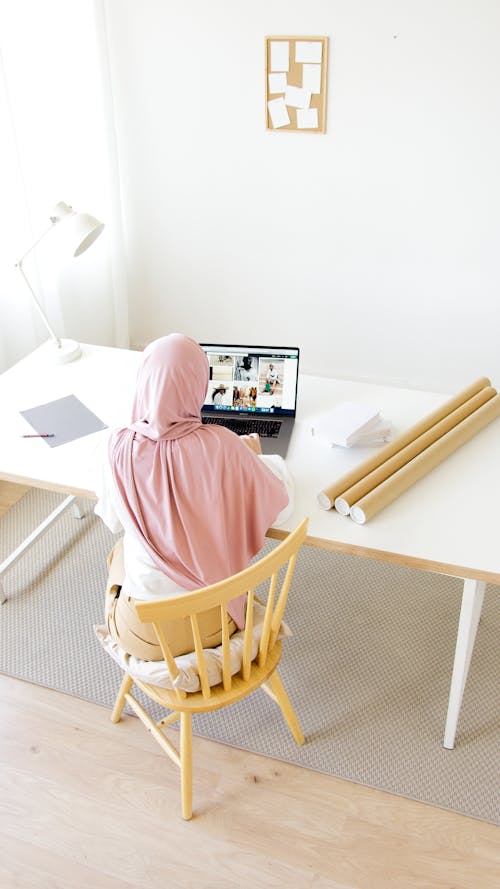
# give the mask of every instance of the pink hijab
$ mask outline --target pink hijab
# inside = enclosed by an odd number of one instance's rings
[[[130,425],[112,433],[109,452],[113,474],[123,501],[147,550],[158,567],[184,590],[192,590],[214,583],[244,569],[263,546],[266,531],[289,500],[284,485],[235,434],[218,425],[202,425],[200,413],[208,388],[209,368],[206,354],[194,340],[179,334],[172,334],[155,341],[145,349],[138,375]],[[229,602],[228,611],[239,628],[244,626],[245,596]]]

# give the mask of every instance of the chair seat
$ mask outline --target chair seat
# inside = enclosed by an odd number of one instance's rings
[[[97,638],[106,652],[134,681],[138,680],[148,687],[153,686],[172,691],[173,685],[167,665],[164,661],[146,661],[130,655],[112,638],[106,626],[96,626],[95,630]],[[197,656],[194,651],[174,658],[179,671],[175,684],[180,690],[191,693],[199,691],[201,686],[197,662]],[[222,682],[223,648],[222,644],[214,648],[204,649],[204,657],[207,668],[209,686],[214,687]],[[231,674],[236,675],[242,667],[244,646],[245,630],[240,630],[232,635],[229,639]],[[264,623],[265,607],[256,599],[253,606],[251,658],[255,658],[258,652]],[[291,635],[291,631],[283,620],[278,635],[278,639]]]
[[[187,694],[185,699],[179,700],[174,690],[164,689],[158,686],[149,684],[135,678],[134,683],[149,697],[161,706],[174,711],[191,713],[213,711],[242,699],[247,696],[264,683],[275,670],[280,660],[282,649],[282,643],[277,641],[263,668],[259,667],[257,662],[252,663],[249,679],[244,681],[240,676],[232,676],[232,686],[229,691],[225,691],[222,685],[212,686],[210,690],[211,694],[209,699],[205,698],[201,691]]]

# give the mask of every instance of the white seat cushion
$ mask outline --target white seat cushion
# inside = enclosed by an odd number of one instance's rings
[[[188,692],[197,692],[200,688],[200,683],[195,651],[174,658],[180,672],[173,684],[164,661],[147,661],[128,654],[120,646],[109,634],[105,626],[95,626],[95,630],[97,637],[104,649],[119,666],[134,679],[167,689],[178,688]],[[222,645],[204,650],[204,654],[210,687],[219,684],[222,680]],[[241,668],[243,653],[244,629],[232,635],[230,639],[230,653],[231,675],[235,675]],[[252,660],[256,657],[262,632],[265,613],[265,607],[258,602],[254,602],[252,644]],[[278,635],[279,639],[292,635],[290,628],[283,621]]]

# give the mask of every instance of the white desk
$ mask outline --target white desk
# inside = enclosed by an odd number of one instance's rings
[[[332,511],[323,511],[315,498],[319,491],[373,451],[369,449],[327,448],[310,435],[310,419],[328,406],[343,400],[361,400],[377,406],[393,422],[398,434],[449,396],[317,377],[299,377],[299,411],[287,461],[296,484],[296,508],[284,529],[270,530],[269,535],[280,539],[305,515],[309,516],[308,545],[463,578],[464,587],[444,740],[444,747],[452,748],[486,582],[500,584],[500,547],[496,506],[500,501],[500,420],[495,421],[363,527]],[[0,377],[0,395],[4,422],[0,445],[0,478],[92,498],[92,455],[101,432],[52,449],[41,439],[21,439],[30,428],[18,411],[73,393],[109,426],[124,424],[128,421],[140,352],[83,345],[83,359],[57,368],[43,365],[39,349]],[[0,567],[0,576],[11,565],[4,562]]]

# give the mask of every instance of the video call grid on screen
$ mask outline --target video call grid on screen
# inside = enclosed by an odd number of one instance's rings
[[[257,414],[294,415],[296,406],[299,348],[278,348],[250,346],[237,346],[223,347],[215,345],[201,344],[207,355],[210,371],[209,385],[203,410],[214,411],[244,412]]]

